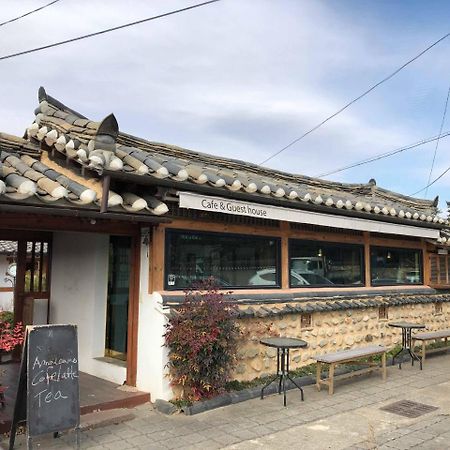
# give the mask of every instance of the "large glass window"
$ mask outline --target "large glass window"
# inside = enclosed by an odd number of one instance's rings
[[[197,282],[213,277],[218,286],[225,289],[229,287],[237,288],[242,287],[267,287],[280,286],[279,253],[280,244],[277,238],[227,234],[191,232],[168,230],[166,240],[166,258],[165,285],[166,289],[181,289],[188,288]]]
[[[343,286],[364,285],[363,249],[362,245],[354,245],[292,239],[289,242],[290,287],[309,286]]]
[[[423,284],[422,269],[422,250],[378,247],[371,247],[371,282],[372,286],[383,285],[408,284]]]

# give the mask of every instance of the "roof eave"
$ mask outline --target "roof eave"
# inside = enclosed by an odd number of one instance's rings
[[[168,187],[178,190],[194,192],[221,197],[230,198],[272,205],[292,208],[293,209],[304,210],[350,217],[354,217],[383,222],[407,225],[423,228],[442,229],[442,224],[431,222],[424,222],[413,220],[403,220],[397,217],[376,215],[352,210],[342,209],[302,202],[287,199],[283,200],[261,194],[254,193],[250,194],[242,192],[221,190],[207,185],[194,185],[187,181],[178,181],[167,179],[159,179],[147,176],[140,176],[102,169],[101,175],[110,175],[112,179],[132,182],[143,185],[148,185]]]

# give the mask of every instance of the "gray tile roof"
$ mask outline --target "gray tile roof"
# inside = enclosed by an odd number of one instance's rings
[[[257,299],[239,300],[235,304],[239,307],[237,311],[238,316],[242,318],[257,317],[268,317],[299,313],[308,313],[371,308],[383,306],[395,306],[411,304],[442,302],[450,302],[450,294],[442,293],[425,292],[421,294],[402,294],[398,293],[394,294],[351,295],[340,296],[336,294],[333,298],[325,299],[321,297],[315,297],[300,299],[271,299],[267,294],[265,299]],[[173,308],[172,311],[176,311],[177,307],[182,303],[182,299],[173,300],[171,296],[163,296],[165,306]],[[228,297],[233,301],[233,293]]]
[[[366,184],[350,184],[334,182],[278,171],[239,160],[223,158],[166,144],[152,142],[120,132],[116,119],[112,114],[100,122],[91,121],[47,94],[42,87],[39,92],[39,105],[35,112],[35,120],[28,128],[24,139],[12,149],[0,140],[3,167],[0,171],[0,195],[38,195],[43,201],[63,198],[73,202],[94,204],[100,195],[83,183],[69,183],[63,175],[33,162],[33,156],[23,154],[26,147],[38,152],[41,147],[52,155],[60,155],[83,168],[100,175],[107,173],[113,177],[125,176],[137,185],[165,183],[176,189],[184,189],[194,191],[206,186],[214,195],[225,196],[243,194],[257,202],[261,200],[298,208],[315,208],[324,212],[336,213],[340,210],[388,221],[393,218],[412,224],[427,223],[448,225],[446,219],[438,216],[437,202],[409,197],[380,188],[373,180]],[[121,207],[130,212],[147,211],[152,214],[161,215],[169,210],[162,201],[152,196],[145,196],[140,189],[141,195],[131,192],[110,193],[109,207]],[[17,157],[17,145],[21,148],[21,154]]]
[[[44,159],[44,155],[38,143],[2,133],[0,133],[0,203],[16,203],[34,205],[39,204],[58,207],[99,210],[101,194],[101,186],[66,169]],[[110,212],[144,213],[150,215],[162,215],[168,211],[167,205],[161,201],[151,196],[145,199],[132,192],[123,192],[117,193],[110,190],[108,205]]]

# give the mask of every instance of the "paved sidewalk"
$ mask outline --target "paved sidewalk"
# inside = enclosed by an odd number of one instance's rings
[[[335,450],[380,449],[450,449],[450,355],[438,355],[427,360],[423,371],[406,363],[400,371],[397,367],[389,367],[387,382],[382,383],[380,372],[336,383],[334,396],[328,396],[326,391],[317,392],[313,386],[305,387],[305,401],[301,403],[299,392],[295,390],[288,391],[288,407],[282,407],[282,398],[276,395],[248,401],[189,417],[184,415],[164,416],[147,404],[132,410],[137,419],[120,424],[82,432],[82,448],[94,450],[117,449],[256,449],[331,449]],[[408,400],[436,407],[437,409],[418,418],[408,418],[379,409],[398,400]],[[34,448],[47,449],[71,449],[75,435],[70,434],[58,439],[36,439]],[[26,448],[24,436],[18,436],[16,448],[22,449]]]

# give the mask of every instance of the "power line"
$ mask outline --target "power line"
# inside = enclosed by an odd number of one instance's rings
[[[270,156],[260,163],[260,165],[264,164],[275,157],[313,132],[332,119],[375,89],[382,84],[389,80],[406,67],[410,64],[415,61],[438,44],[447,38],[450,34],[449,32],[422,51],[417,55],[405,63],[389,75],[384,78],[372,86],[360,95],[351,101],[341,108],[336,112],[326,118],[321,122],[303,134],[299,137],[292,141],[287,145]]]
[[[0,23],[0,27],[10,23],[14,22],[34,13],[42,10],[60,1],[61,0],[53,0],[53,1],[40,7],[23,14],[12,19],[10,19],[4,22]]]
[[[425,190],[425,198],[427,197],[428,189],[428,184],[430,183],[431,177],[435,162],[437,152],[440,140],[438,139],[436,142],[436,144],[434,152],[431,166],[427,182],[427,186]],[[450,85],[449,87],[446,100],[442,119],[440,127],[439,134],[441,134],[445,121],[450,93]]]
[[[450,166],[430,183],[426,186],[412,194],[410,195],[413,196],[421,192],[426,189],[427,189],[434,184],[440,179],[448,172],[450,171]]]
[[[0,57],[0,61],[12,58],[19,56],[36,52],[74,42],[104,34],[121,29],[129,27],[147,22],[190,10],[221,1],[222,0],[212,0],[197,4],[158,15],[113,27],[107,29],[73,38],[28,50],[15,53],[3,56]]]
[[[422,140],[413,144],[399,148],[395,150],[376,155],[372,157],[368,158],[334,170],[314,176],[317,177],[324,177],[344,171],[349,169],[369,163],[385,158],[389,157],[407,150],[415,148],[420,146],[449,136],[450,135],[450,131],[447,131],[436,136]]]

